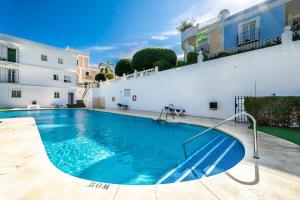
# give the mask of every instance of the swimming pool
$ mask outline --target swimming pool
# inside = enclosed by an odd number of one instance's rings
[[[144,185],[185,181],[217,174],[225,171],[237,164],[244,157],[245,151],[243,145],[235,139],[219,131],[214,130],[202,136],[188,145],[189,159],[185,160],[182,145],[185,140],[206,129],[204,127],[175,123],[159,123],[151,119],[141,118],[109,113],[88,110],[72,109],[64,109],[60,110],[20,111],[10,111],[0,112],[0,118],[25,117],[34,117],[36,121],[40,134],[48,156],[51,161],[56,167],[64,172],[77,177],[94,181],[119,184]]]

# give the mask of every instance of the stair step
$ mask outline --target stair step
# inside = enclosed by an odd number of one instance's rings
[[[222,169],[229,169],[236,162],[224,162],[225,158],[228,158],[228,153],[232,154],[236,152],[235,147],[240,144],[235,140],[229,137],[217,136],[211,140],[198,150],[190,156],[183,162],[175,168],[170,171],[163,176],[156,184],[162,184],[178,182],[182,182],[190,180],[198,179],[204,176],[208,176],[220,172],[219,166],[226,166]]]

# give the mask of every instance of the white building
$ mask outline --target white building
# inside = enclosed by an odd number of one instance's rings
[[[77,82],[76,69],[77,55],[71,51],[51,46],[4,34],[0,34],[0,106],[5,107],[25,107],[28,105],[36,103],[42,107],[61,106],[66,106],[66,104],[73,104],[76,99],[76,88]]]

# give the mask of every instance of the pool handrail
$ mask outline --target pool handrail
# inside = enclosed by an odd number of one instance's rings
[[[242,112],[237,114],[219,123],[214,126],[209,128],[194,136],[187,140],[183,143],[183,147],[185,158],[187,158],[186,148],[186,144],[199,137],[205,133],[220,126],[221,125],[229,121],[230,121],[236,117],[244,115],[248,116],[253,122],[253,128],[254,150],[254,154],[253,158],[258,159],[259,159],[258,152],[257,134],[256,123],[256,119],[250,114],[246,112]]]

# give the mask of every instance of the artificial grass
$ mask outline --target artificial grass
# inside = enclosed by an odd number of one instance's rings
[[[257,129],[259,131],[275,136],[289,141],[294,143],[298,145],[300,145],[300,130],[285,129],[281,128],[267,127],[262,126],[258,126]]]
[[[10,108],[0,108],[0,111],[10,110]]]

